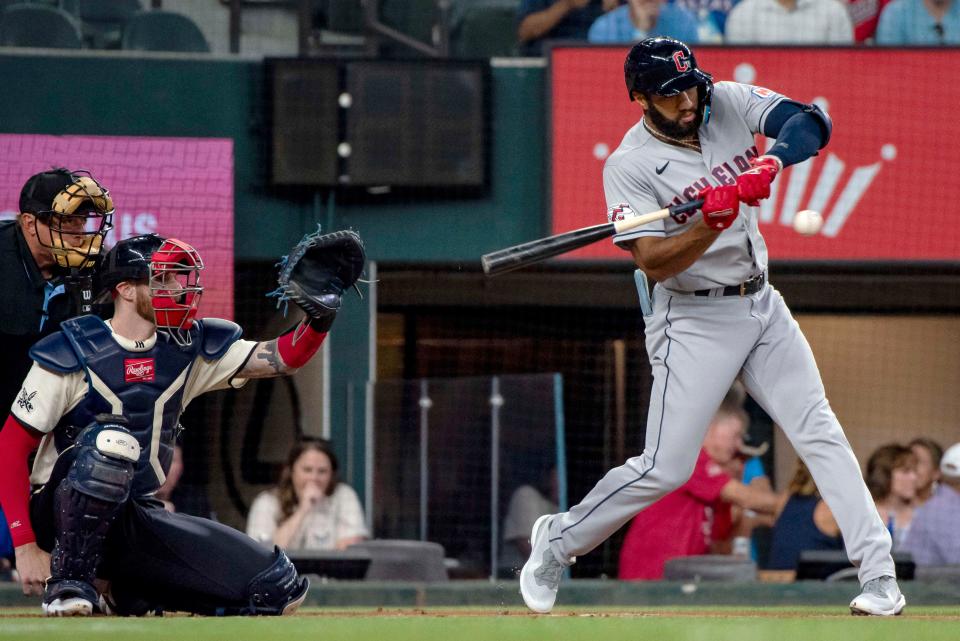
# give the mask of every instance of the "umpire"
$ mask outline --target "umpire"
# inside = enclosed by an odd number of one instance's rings
[[[0,407],[7,411],[15,400],[21,384],[32,364],[27,351],[37,340],[58,330],[62,321],[78,314],[78,303],[73,290],[91,275],[107,233],[112,227],[113,206],[108,191],[87,172],[55,168],[31,176],[23,186],[19,200],[19,212],[15,220],[0,222],[0,274],[5,284],[5,294],[0,310],[0,352],[5,358],[5,367],[0,368]]]

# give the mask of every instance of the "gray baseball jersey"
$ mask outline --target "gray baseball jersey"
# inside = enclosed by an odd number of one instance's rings
[[[644,214],[694,199],[701,188],[735,184],[736,176],[748,169],[750,159],[758,155],[754,136],[762,130],[766,116],[785,97],[767,89],[731,82],[718,82],[714,87],[712,115],[699,131],[702,153],[664,143],[651,136],[641,121],[629,130],[618,148],[606,161],[603,176],[609,221]],[[767,248],[757,226],[759,207],[749,207],[741,204],[739,216],[690,269],[661,283],[666,288],[677,291],[691,291],[740,283],[762,272],[767,266]],[[696,212],[684,217],[684,223],[668,218],[616,236],[614,241],[623,247],[642,236],[670,237],[684,232],[700,215]]]
[[[606,474],[579,504],[549,520],[549,540],[555,557],[565,563],[593,549],[645,507],[688,481],[708,426],[725,394],[738,376],[754,399],[784,431],[805,462],[841,529],[849,558],[860,567],[861,582],[894,573],[890,537],[865,486],[858,463],[828,402],[811,349],[778,291],[768,284],[748,295],[727,295],[719,286],[738,284],[767,270],[767,250],[757,226],[757,208],[741,206],[740,215],[689,269],[656,285],[652,310],[645,319],[646,346],[653,374],[644,451]],[[650,136],[641,123],[631,129],[604,168],[604,183],[611,217],[637,215],[691,200],[702,187],[733,184],[757,152],[753,139],[773,107],[785,97],[765,89],[729,82],[715,84],[711,118],[698,130],[703,153],[667,144]],[[619,236],[614,240],[623,247],[642,236],[670,237],[685,232],[699,212],[683,220],[665,219]],[[692,293],[699,289],[712,289],[708,297]]]

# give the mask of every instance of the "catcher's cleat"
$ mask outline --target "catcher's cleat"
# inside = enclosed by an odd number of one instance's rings
[[[900,591],[895,578],[891,576],[883,576],[866,582],[863,586],[862,593],[851,602],[850,607],[852,615],[866,615],[883,616],[900,615],[906,604],[905,598]]]
[[[45,616],[90,616],[96,611],[99,600],[99,595],[93,586],[83,581],[75,580],[48,581],[45,591],[42,607]]]

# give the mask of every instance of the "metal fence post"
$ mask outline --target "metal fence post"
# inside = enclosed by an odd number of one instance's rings
[[[501,409],[504,404],[504,398],[500,392],[500,378],[494,375],[491,382],[491,394],[489,400],[491,408],[491,464],[491,487],[490,530],[491,558],[490,581],[495,582],[497,578],[497,570],[499,559],[499,518],[500,444],[500,419]]]
[[[429,396],[428,379],[422,379],[420,386],[420,396],[419,400],[420,414],[420,539],[425,542],[428,538],[428,523],[429,473],[428,448],[429,437],[428,432],[429,422],[428,415],[433,403]]]

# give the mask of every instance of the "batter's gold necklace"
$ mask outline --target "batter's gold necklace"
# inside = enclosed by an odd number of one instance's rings
[[[699,153],[703,153],[696,133],[691,139],[679,139],[668,136],[658,131],[647,124],[645,119],[643,122],[645,128],[652,136],[665,143],[690,149]]]

